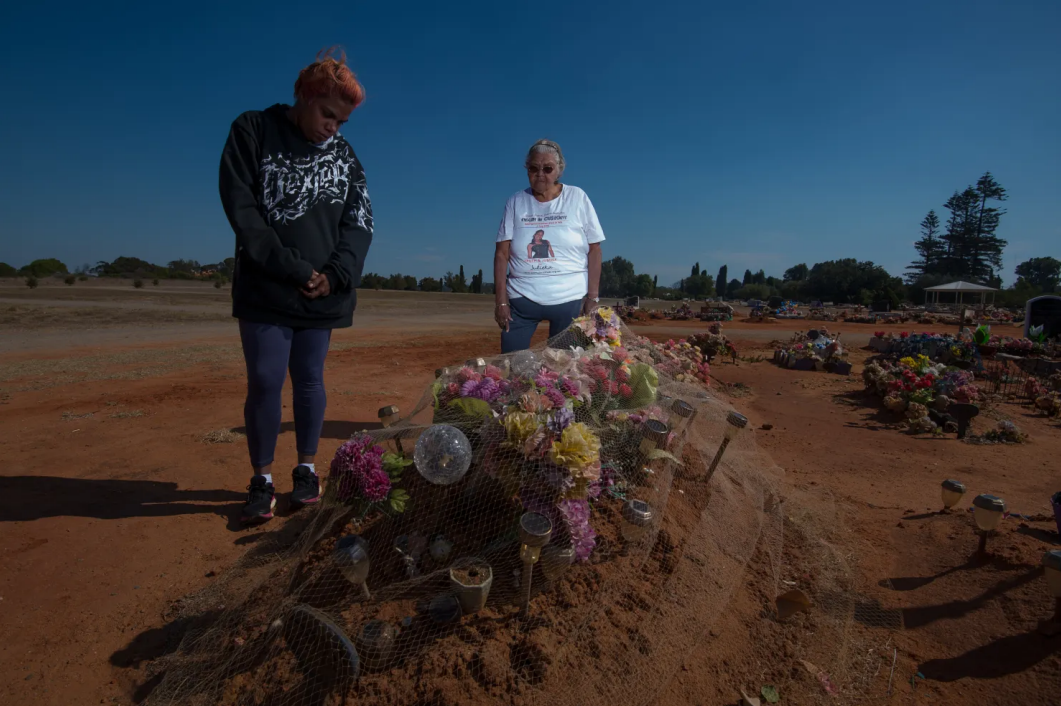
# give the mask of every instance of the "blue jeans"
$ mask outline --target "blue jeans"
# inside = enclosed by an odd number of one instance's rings
[[[583,304],[583,299],[547,306],[538,304],[524,297],[509,300],[512,319],[509,326],[509,331],[501,333],[502,354],[528,349],[538,325],[541,321],[549,321],[550,326],[549,335],[550,339],[565,331],[571,324],[573,319],[580,315]]]
[[[253,467],[259,468],[273,463],[276,443],[281,429],[282,400],[281,393],[287,372],[291,375],[297,454],[312,455],[316,453],[323,424],[326,405],[326,394],[323,384],[323,369],[330,342],[331,329],[294,328],[239,320],[239,328],[247,371],[248,389],[244,412],[250,460]]]

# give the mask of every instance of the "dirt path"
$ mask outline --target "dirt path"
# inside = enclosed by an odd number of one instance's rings
[[[0,354],[0,446],[6,462],[0,474],[0,625],[0,703],[25,704],[133,704],[144,692],[144,664],[176,646],[185,625],[170,622],[171,608],[181,597],[204,586],[262,537],[263,530],[244,530],[235,523],[248,476],[243,442],[205,444],[204,434],[242,427],[243,368],[232,324],[212,328],[106,329],[26,334]],[[715,376],[741,395],[733,403],[750,417],[756,438],[785,469],[792,490],[831,498],[850,538],[849,552],[858,569],[863,621],[878,649],[897,648],[894,703],[1048,703],[1061,687],[1061,643],[1036,636],[1034,626],[1051,609],[1037,562],[1045,549],[1059,546],[1050,522],[1007,520],[988,563],[969,562],[975,539],[967,513],[937,514],[939,481],[954,476],[968,483],[971,493],[990,492],[1004,496],[1012,509],[1031,515],[1047,512],[1046,497],[1061,487],[1054,460],[1061,451],[1061,431],[1020,407],[1004,405],[998,410],[1030,431],[1034,443],[1015,447],[985,447],[905,435],[885,415],[862,401],[858,379],[779,369],[768,363],[714,366]],[[410,410],[439,367],[497,348],[497,335],[477,300],[472,305],[391,313],[392,301],[368,306],[356,329],[337,334],[326,372],[329,408],[322,444],[322,461],[348,435],[374,422],[376,409],[391,402]],[[658,702],[662,706],[699,703],[705,694],[722,693],[718,673],[696,668],[725,645],[739,645],[763,607],[749,596],[713,639],[694,654]],[[286,408],[278,458],[294,460],[292,418]],[[760,331],[732,326],[726,332],[760,346]],[[283,503],[270,531],[289,523]],[[289,476],[279,473],[278,491],[289,489]],[[771,327],[770,337],[785,337],[786,327]],[[661,326],[652,337],[670,336]]]

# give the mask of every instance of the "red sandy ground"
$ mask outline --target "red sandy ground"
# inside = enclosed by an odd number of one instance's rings
[[[240,529],[236,522],[248,475],[243,443],[204,444],[203,433],[242,426],[243,383],[239,358],[233,356],[136,379],[77,381],[35,389],[44,379],[0,377],[9,392],[0,396],[0,445],[6,463],[0,471],[0,626],[0,702],[7,704],[130,704],[145,696],[145,663],[176,647],[183,626],[166,621],[175,600],[209,584],[264,531]],[[1060,546],[1052,522],[1008,519],[992,544],[993,558],[981,563],[969,560],[976,543],[968,513],[939,514],[939,481],[952,477],[966,481],[971,495],[985,491],[1005,497],[1011,509],[1030,515],[1049,513],[1047,497],[1061,487],[1056,459],[1061,452],[1061,429],[1015,404],[997,408],[1033,435],[1024,446],[986,447],[905,434],[871,401],[863,400],[858,374],[848,377],[780,369],[769,363],[714,366],[718,380],[751,388],[732,403],[750,417],[759,444],[783,467],[792,490],[829,490],[846,529],[866,615],[899,615],[904,630],[870,627],[883,650],[886,675],[896,648],[893,694],[867,693],[867,702],[898,704],[1057,704],[1061,693],[1061,636],[1050,640],[1033,632],[1052,607],[1038,563],[1043,551]],[[323,458],[388,402],[411,410],[438,366],[497,349],[497,335],[486,328],[462,335],[420,336],[403,331],[341,332],[335,340],[358,345],[331,353],[328,367],[329,410],[321,452]],[[659,696],[658,705],[737,703],[739,695],[726,667],[757,659],[784,660],[797,669],[798,651],[792,644],[758,644],[753,637],[764,607],[759,597],[737,594],[732,611]],[[743,355],[812,322],[771,324],[767,337],[753,325],[726,324]],[[62,356],[75,371],[79,351],[0,355],[0,373],[8,366]],[[826,323],[854,343],[876,331],[912,328]],[[187,340],[170,350],[237,343],[232,334],[218,341]],[[293,459],[293,433],[286,424],[277,459]],[[287,469],[278,463],[278,492],[289,490]],[[707,327],[700,323],[673,323],[690,331]],[[285,522],[283,499],[272,528]],[[122,410],[143,412],[143,416],[112,417]],[[994,424],[986,413],[976,428]],[[649,329],[655,339],[674,335]],[[855,350],[856,363],[868,354]]]

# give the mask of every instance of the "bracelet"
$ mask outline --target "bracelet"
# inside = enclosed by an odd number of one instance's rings
[[[502,306],[507,307],[510,305],[507,303],[501,302],[503,303],[499,303],[495,305],[498,306]]]

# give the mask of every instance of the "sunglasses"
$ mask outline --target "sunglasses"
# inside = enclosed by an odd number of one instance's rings
[[[527,165],[526,168],[529,173],[534,174],[542,173],[548,175],[552,174],[555,171],[556,167],[549,165],[542,166],[532,165]]]

